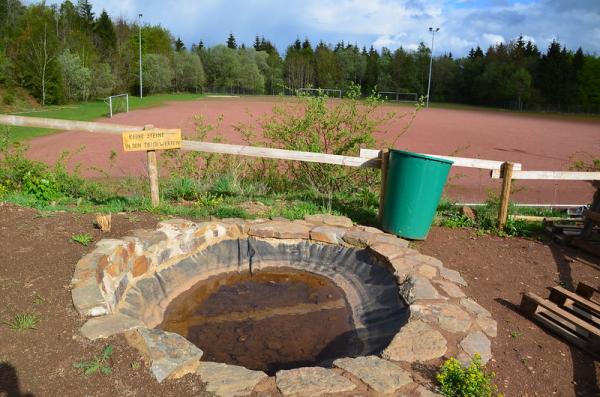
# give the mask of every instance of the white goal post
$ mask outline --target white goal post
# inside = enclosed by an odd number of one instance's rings
[[[305,94],[316,96],[324,94],[330,97],[342,98],[342,91],[341,89],[319,88],[299,88],[296,92],[303,93],[307,93]]]
[[[379,95],[388,100],[394,100],[400,102],[418,102],[418,93],[404,92],[380,91],[382,92],[378,92]]]
[[[122,100],[121,101],[125,100],[125,107],[124,111],[129,113],[129,101],[128,94],[126,93],[124,94],[119,94],[110,96],[104,101],[108,104],[109,108],[109,112],[110,118],[112,118],[114,113],[116,113],[120,110],[118,104],[120,98]]]

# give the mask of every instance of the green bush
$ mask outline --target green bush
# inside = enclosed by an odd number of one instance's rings
[[[436,378],[440,384],[440,388],[443,395],[447,397],[501,397],[502,395],[498,393],[497,387],[492,383],[495,376],[494,372],[487,372],[482,365],[480,356],[477,353],[469,366],[465,368],[454,357],[444,362]]]
[[[41,201],[50,201],[56,199],[58,196],[58,191],[56,183],[52,175],[46,174],[39,175],[29,172],[23,177],[23,191],[34,196]]]

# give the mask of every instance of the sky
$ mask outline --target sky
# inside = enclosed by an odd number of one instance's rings
[[[387,47],[393,50],[401,46],[408,49],[415,49],[422,40],[430,47],[432,37],[428,27],[440,27],[435,36],[434,51],[436,55],[450,52],[456,56],[463,56],[472,48],[478,45],[484,49],[499,42],[507,42],[521,35],[537,44],[544,51],[552,40],[557,40],[571,49],[583,48],[586,53],[600,55],[600,0],[337,0],[187,0],[91,0],[97,16],[105,8],[112,18],[121,17],[132,20],[142,13],[144,23],[160,25],[169,29],[175,37],[180,37],[188,47],[201,40],[208,46],[223,43],[231,32],[239,43],[252,44],[257,34],[271,40],[281,52],[297,38],[308,38],[313,44],[321,40],[334,44],[341,40],[362,46]],[[51,0],[46,3],[60,3],[60,0]]]

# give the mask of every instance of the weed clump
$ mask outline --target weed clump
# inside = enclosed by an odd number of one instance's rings
[[[480,356],[477,353],[468,367],[464,367],[454,358],[445,361],[436,377],[440,385],[440,389],[442,394],[447,397],[502,397],[493,381],[495,373],[486,371],[482,365]]]

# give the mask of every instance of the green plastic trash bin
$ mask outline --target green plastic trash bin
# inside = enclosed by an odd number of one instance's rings
[[[410,239],[421,240],[426,238],[437,209],[452,163],[451,161],[394,149],[390,149],[389,155],[382,221],[382,230]]]

